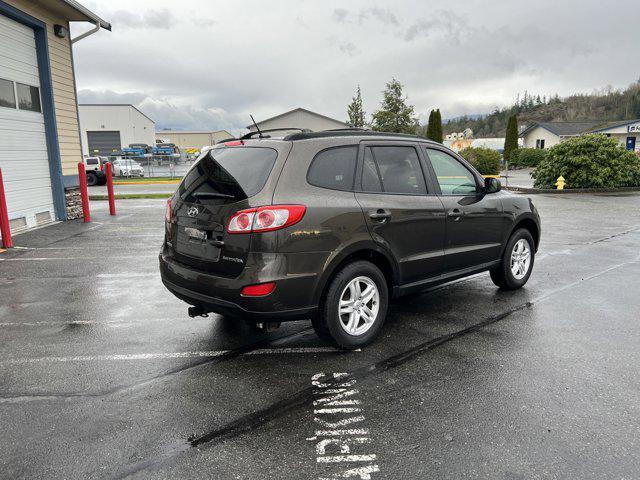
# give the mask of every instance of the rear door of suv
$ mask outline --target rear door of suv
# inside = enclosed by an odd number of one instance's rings
[[[411,142],[393,141],[362,141],[360,147],[358,169],[356,173],[356,198],[363,210],[368,227],[374,240],[382,244],[390,250],[398,262],[402,284],[408,284],[441,274],[444,266],[445,220],[444,207],[424,171],[420,160],[423,155],[418,144]]]
[[[255,146],[245,145],[241,142],[229,142],[232,146],[211,149],[201,157],[186,175],[171,201],[171,221],[168,225],[167,244],[169,251],[178,262],[203,272],[226,277],[235,277],[242,272],[251,246],[252,234],[228,234],[227,229],[229,218],[237,211],[261,205],[269,205],[271,198],[271,191],[267,185],[279,154],[278,149],[270,146]],[[281,151],[280,156],[286,156],[290,148],[287,144],[286,151]]]

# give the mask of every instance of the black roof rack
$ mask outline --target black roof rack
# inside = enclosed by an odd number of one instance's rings
[[[293,127],[287,128],[278,128],[262,130],[248,133],[240,137],[240,140],[245,140],[250,139],[254,136],[277,131],[287,131],[296,130],[302,133],[311,133],[313,130],[308,129]],[[271,137],[266,135],[262,138],[269,138]]]
[[[316,132],[305,132],[292,134],[285,137],[284,140],[291,141],[341,136],[339,137],[354,136],[388,137],[397,137],[411,139],[416,139],[429,141],[427,138],[416,135],[398,133],[371,131],[372,130],[350,129],[338,129],[334,130],[328,130]]]

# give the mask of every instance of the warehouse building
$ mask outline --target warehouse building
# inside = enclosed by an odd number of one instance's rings
[[[154,146],[156,137],[155,122],[131,104],[79,104],[79,110],[80,126],[82,139],[83,155],[107,156],[120,151],[123,148],[135,143]]]
[[[72,193],[65,194],[65,190],[78,186],[77,163],[82,159],[79,130],[72,48],[73,43],[103,28],[110,30],[109,24],[74,0],[0,0],[0,166],[3,174],[11,231],[15,232],[56,220],[68,219],[67,204],[74,200]],[[68,23],[73,22],[91,22],[96,27],[71,40]]]
[[[204,146],[210,146],[222,140],[234,137],[231,133],[225,130],[211,131],[187,131],[165,130],[156,133],[156,139],[162,143],[173,143],[180,148],[181,151],[199,150]]]
[[[262,130],[281,128],[285,128],[308,129],[314,131],[318,131],[349,128],[347,123],[319,114],[303,108],[297,108],[264,120],[257,122],[258,127]],[[252,132],[256,131],[255,125],[248,125],[247,128]]]
[[[581,122],[544,122],[534,123],[523,130],[520,135],[524,148],[535,148],[542,149],[549,148],[566,139],[590,133],[598,133],[615,138],[629,150],[640,151],[640,119],[633,120],[606,122],[599,121]]]

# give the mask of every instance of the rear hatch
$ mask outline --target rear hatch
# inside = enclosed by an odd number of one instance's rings
[[[250,248],[251,234],[227,234],[226,229],[230,216],[237,211],[255,206],[256,196],[264,188],[278,156],[277,150],[267,147],[234,146],[211,149],[200,158],[183,179],[172,201],[172,221],[169,233],[171,240],[167,247],[177,261],[198,270],[220,276],[235,277],[242,273]]]

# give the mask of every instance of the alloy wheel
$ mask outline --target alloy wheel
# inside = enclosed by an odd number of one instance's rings
[[[525,277],[529,270],[531,263],[531,249],[529,244],[526,239],[522,238],[516,242],[511,253],[510,266],[511,272],[515,279],[520,280]]]
[[[340,325],[347,334],[354,336],[358,336],[367,332],[375,322],[378,315],[380,303],[380,295],[377,287],[374,281],[368,277],[364,276],[359,276],[349,282],[344,289],[341,295],[338,310],[340,321]]]

